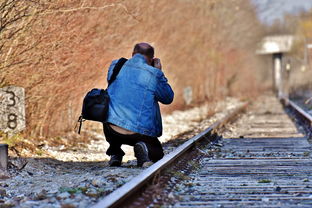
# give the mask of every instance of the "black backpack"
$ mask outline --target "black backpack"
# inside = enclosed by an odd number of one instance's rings
[[[94,88],[86,94],[83,101],[82,112],[78,120],[79,124],[78,134],[80,134],[81,129],[83,121],[88,120],[96,121],[101,122],[105,122],[107,117],[108,108],[109,102],[109,96],[107,90]],[[116,64],[113,70],[113,73],[110,80],[108,82],[108,86],[115,80],[119,72],[124,64],[127,60],[126,58],[120,58]]]

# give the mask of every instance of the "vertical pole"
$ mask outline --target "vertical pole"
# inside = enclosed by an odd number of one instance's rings
[[[0,168],[4,170],[7,170],[8,162],[8,145],[6,144],[0,144]]]
[[[286,63],[284,70],[284,95],[287,99],[289,96],[289,90],[290,86],[289,88],[290,84],[289,85],[290,76],[291,66],[291,62],[290,58],[289,58]]]
[[[273,54],[273,70],[274,76],[273,74],[274,79],[274,83],[275,91],[277,94],[277,95],[279,98],[282,97],[283,93],[282,73],[282,53],[275,53],[277,54]]]
[[[308,47],[306,38],[304,38],[304,65],[305,69],[307,69],[308,63]]]

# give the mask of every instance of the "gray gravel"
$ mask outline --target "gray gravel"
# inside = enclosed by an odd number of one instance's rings
[[[127,155],[123,159],[123,163],[122,167],[108,167],[108,158],[104,153],[108,146],[103,135],[96,133],[101,131],[99,130],[92,132],[94,140],[87,146],[74,151],[66,150],[66,147],[44,147],[44,149],[49,155],[48,159],[36,156],[28,158],[10,158],[9,178],[0,180],[0,207],[60,207],[64,208],[79,207],[89,207],[94,204],[99,200],[133,178],[141,172],[144,168],[137,168],[135,158],[133,154],[133,148],[125,146],[124,149]],[[195,135],[206,128],[218,119],[222,118],[225,114],[241,104],[237,99],[229,98],[218,103],[212,107],[205,105],[184,111],[176,111],[169,115],[163,116],[164,134],[160,139],[164,146],[166,154],[174,149],[177,145],[176,140],[182,141]],[[217,112],[213,116],[209,116],[212,110]],[[1,178],[6,178],[4,173],[0,174]]]

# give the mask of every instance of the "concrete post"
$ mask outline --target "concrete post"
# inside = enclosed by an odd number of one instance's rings
[[[273,74],[274,80],[274,85],[276,93],[279,98],[283,96],[283,92],[282,73],[282,53],[275,53],[277,54],[273,54],[273,67],[274,67],[273,71],[274,75]]]
[[[4,170],[7,170],[8,164],[8,145],[6,144],[0,144],[0,168]]]

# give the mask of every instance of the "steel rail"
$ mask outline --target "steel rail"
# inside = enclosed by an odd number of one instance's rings
[[[247,103],[237,108],[228,115],[213,124],[205,130],[199,134],[193,137],[178,147],[172,152],[168,154],[162,159],[143,171],[137,176],[119,188],[117,189],[93,206],[91,208],[100,208],[117,207],[138,190],[151,179],[170,164],[175,161],[188,150],[194,146],[198,142],[204,138],[208,133],[212,133],[218,128],[224,125],[228,122],[232,120],[235,116],[244,111],[248,105]]]
[[[292,101],[285,97],[282,97],[281,100],[284,101],[285,104],[293,108],[294,109],[301,115],[311,122],[312,125],[312,116],[308,113],[306,112],[300,107]]]

